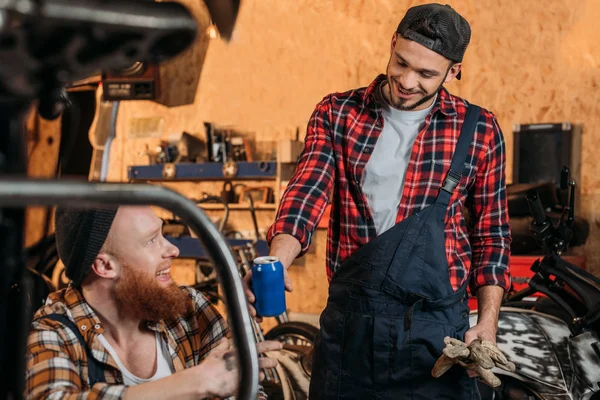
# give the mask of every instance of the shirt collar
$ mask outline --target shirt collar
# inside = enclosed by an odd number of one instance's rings
[[[437,96],[436,103],[432,109],[432,114],[439,110],[442,113],[448,116],[456,116],[457,114],[454,97],[442,86]],[[373,105],[377,105],[377,91],[379,86],[382,82],[386,81],[387,77],[385,74],[381,74],[376,77],[366,89],[363,95],[363,101],[366,106]]]

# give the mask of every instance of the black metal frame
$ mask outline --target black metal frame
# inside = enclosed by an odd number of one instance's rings
[[[220,281],[224,288],[224,294],[229,313],[233,337],[240,354],[242,369],[239,399],[249,399],[255,397],[258,389],[258,358],[255,345],[253,329],[236,263],[225,241],[211,221],[196,204],[174,191],[161,187],[146,184],[94,183],[21,179],[5,179],[0,179],[0,205],[7,207],[22,207],[26,205],[63,205],[76,204],[81,207],[94,207],[123,204],[134,205],[156,205],[177,214],[198,236],[212,257]]]
[[[179,215],[198,236],[214,261],[217,274],[223,286],[233,340],[239,352],[241,368],[238,399],[255,399],[258,392],[258,359],[252,325],[236,264],[223,238],[202,211],[195,203],[166,188],[144,184],[91,183],[62,180],[27,180],[27,167],[25,120],[31,106],[36,103],[46,117],[55,118],[62,112],[64,87],[70,83],[90,76],[104,69],[123,68],[137,61],[159,63],[177,55],[191,44],[196,36],[197,23],[189,11],[182,5],[175,2],[149,2],[145,0],[20,0],[0,3],[0,261],[0,377],[0,398],[22,398],[24,386],[25,347],[32,311],[27,300],[32,288],[25,271],[23,251],[24,206],[76,205],[80,207],[93,207],[111,205],[156,205]],[[212,17],[224,37],[230,37],[239,6],[239,0],[206,1]]]

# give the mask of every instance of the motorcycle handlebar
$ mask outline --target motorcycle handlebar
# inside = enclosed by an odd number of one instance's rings
[[[538,194],[536,190],[530,190],[527,194],[527,199],[530,210],[532,215],[534,219],[534,223],[537,225],[541,225],[545,223],[547,218],[546,213],[541,202]]]

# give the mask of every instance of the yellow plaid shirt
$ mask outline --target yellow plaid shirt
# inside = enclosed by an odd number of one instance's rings
[[[48,298],[45,305],[39,309],[35,315],[28,338],[26,360],[26,387],[24,397],[28,399],[58,398],[63,399],[121,399],[127,387],[123,385],[123,376],[115,361],[99,341],[97,336],[103,333],[102,323],[77,289],[68,288],[51,294]],[[220,340],[228,334],[225,321],[201,293],[190,287],[181,286],[181,289],[187,291],[194,306],[194,311],[172,323],[156,322],[148,322],[148,328],[161,334],[163,340],[167,342],[176,372],[197,365]],[[103,364],[106,383],[97,383],[90,388],[87,367],[87,356],[76,335],[68,328],[59,322],[41,317],[52,313],[63,314],[76,324],[96,360]]]

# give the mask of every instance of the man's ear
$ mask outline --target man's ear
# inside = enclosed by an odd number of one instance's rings
[[[455,79],[459,72],[461,71],[462,67],[462,63],[456,63],[452,65],[448,71],[448,73],[445,80],[444,79],[444,83],[447,83]]]
[[[117,276],[118,272],[118,268],[117,264],[110,255],[104,252],[100,252],[94,261],[92,265],[92,269],[97,276],[103,278],[113,278]]]
[[[397,39],[397,33],[394,33],[392,36],[390,47],[390,54],[393,54],[394,52],[395,47]]]

